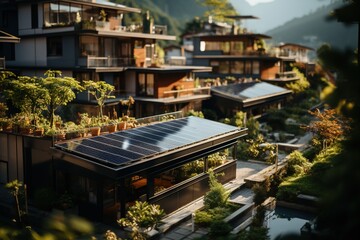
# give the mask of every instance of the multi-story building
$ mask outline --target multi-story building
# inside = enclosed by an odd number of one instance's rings
[[[255,19],[255,16],[243,16],[227,16],[235,21],[233,24],[220,24],[209,21],[205,23],[202,31],[198,33],[190,35],[184,35],[184,41],[186,49],[192,49],[191,64],[201,66],[207,66],[212,67],[212,72],[197,73],[196,77],[202,79],[201,83],[205,86],[204,81],[211,86],[211,99],[205,102],[204,106],[216,111],[219,116],[224,117],[232,117],[236,111],[244,111],[250,116],[261,116],[269,108],[273,107],[280,108],[291,91],[265,83],[256,83],[255,81],[260,80],[275,79],[278,74],[282,72],[284,60],[271,51],[267,52],[265,48],[265,40],[272,37],[263,34],[253,33],[249,32],[240,26],[239,22],[245,19]]]
[[[102,80],[115,86],[115,92],[116,98],[107,103],[115,104],[131,95],[135,100],[134,116],[141,117],[182,109],[195,109],[200,106],[203,99],[210,98],[209,89],[194,88],[193,71],[210,71],[210,67],[184,67],[158,66],[158,60],[156,54],[156,40],[175,40],[176,36],[168,35],[166,26],[155,25],[148,12],[142,15],[144,20],[140,23],[133,23],[128,26],[123,25],[123,14],[141,14],[141,10],[105,1],[87,0],[76,1],[72,0],[39,0],[33,1],[19,0],[2,1],[0,3],[0,27],[12,34],[21,37],[22,41],[15,46],[5,46],[0,49],[0,56],[5,55],[8,70],[12,71],[18,74],[31,76],[35,75],[42,76],[47,69],[60,70],[64,76],[74,77],[80,81],[85,80]],[[89,94],[83,93],[77,96],[77,104],[74,111],[79,112],[83,111],[84,105],[88,107],[95,102]]]

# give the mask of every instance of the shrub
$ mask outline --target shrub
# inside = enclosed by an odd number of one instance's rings
[[[260,205],[267,197],[267,192],[266,187],[262,184],[255,184],[252,189],[254,193],[254,197],[253,200],[255,204],[256,205]]]
[[[216,237],[225,236],[229,234],[232,229],[232,227],[227,223],[223,221],[214,221],[211,225],[209,235],[212,237]]]
[[[229,198],[230,194],[231,193],[227,192],[223,185],[217,181],[216,177],[213,171],[211,169],[209,172],[209,177],[210,191],[205,194],[204,199],[204,205],[206,209],[210,209],[218,207],[225,207]]]
[[[311,165],[308,160],[304,157],[300,151],[294,150],[289,156],[287,167],[287,171],[288,175],[299,175],[305,172],[307,172]]]

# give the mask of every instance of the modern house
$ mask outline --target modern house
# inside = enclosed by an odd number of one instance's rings
[[[211,71],[211,67],[165,67],[159,66],[156,51],[156,40],[172,41],[177,37],[167,34],[167,27],[154,24],[149,12],[143,13],[139,9],[101,0],[82,0],[78,1],[70,0],[14,0],[12,1],[0,1],[0,27],[6,31],[20,37],[23,41],[15,46],[3,46],[0,50],[0,56],[4,55],[7,60],[7,69],[17,74],[31,76],[42,76],[45,71],[51,69],[61,70],[64,76],[73,77],[80,81],[87,80],[104,81],[115,86],[115,92],[116,98],[106,104],[113,105],[121,112],[120,100],[131,96],[136,100],[132,116],[141,117],[167,112],[173,109],[188,109],[201,107],[201,101],[210,97],[208,89],[195,88],[193,72]],[[83,93],[77,96],[77,104],[73,104],[72,112],[77,113],[86,110],[91,113],[91,106],[96,106],[95,100],[89,94]],[[125,14],[142,14],[142,22],[132,23],[125,27],[123,18]],[[114,111],[112,107],[106,109],[105,113]],[[176,100],[173,94],[179,91]],[[177,86],[184,87],[176,90]]]
[[[243,78],[251,78],[256,79],[269,78],[275,75],[280,70],[278,64],[279,58],[273,55],[266,53],[264,47],[264,41],[272,37],[262,34],[252,33],[236,25],[234,20],[234,25],[225,24],[221,25],[207,24],[202,32],[192,35],[193,48],[192,65],[211,66],[214,70],[210,73],[205,73],[195,74],[200,78],[218,78],[223,79],[230,76],[236,79]],[[256,18],[251,16],[228,16],[236,20]],[[220,26],[222,30],[219,30]]]
[[[234,116],[237,111],[245,112],[247,117],[251,116],[257,118],[262,117],[268,109],[281,109],[286,102],[287,98],[292,94],[292,91],[269,83],[258,81],[250,81],[248,82],[236,83],[225,85],[212,87],[211,91],[212,97],[206,104],[211,105],[213,110],[217,111],[222,116],[227,116],[229,117]]]
[[[63,193],[71,196],[77,207],[76,213],[89,219],[112,224],[116,224],[116,219],[125,216],[126,209],[138,200],[159,204],[168,214],[202,196],[209,190],[207,173],[210,168],[216,173],[223,173],[219,179],[222,184],[236,178],[236,146],[238,139],[247,134],[247,130],[213,121],[195,117],[186,117],[173,120],[145,125],[139,127],[98,136],[74,139],[67,141],[55,142],[50,138],[28,136],[4,131],[0,131],[0,182],[4,183],[17,179],[27,184],[28,194],[31,203],[36,205],[36,195],[40,192],[55,190],[59,194]],[[12,206],[6,196],[11,196],[0,186],[0,211],[5,211],[7,207]],[[49,197],[49,194],[42,197]]]
[[[205,22],[202,31],[194,34],[184,34],[184,49],[192,49],[191,64],[199,66],[207,66],[212,68],[212,72],[195,73],[195,77],[200,79],[201,86],[207,86],[211,87],[211,99],[204,102],[204,108],[208,108],[216,111],[218,117],[232,117],[236,111],[241,111],[246,112],[248,116],[253,116],[260,117],[268,108],[280,108],[285,103],[287,98],[292,93],[289,90],[266,83],[262,83],[258,81],[274,80],[280,75],[284,74],[283,68],[284,61],[281,56],[277,56],[271,49],[267,52],[265,48],[265,40],[272,38],[263,34],[248,32],[245,28],[241,28],[240,21],[250,19],[257,19],[253,16],[243,15],[226,16],[234,21],[232,25],[223,23],[221,24],[210,21]],[[296,62],[294,58],[287,58],[286,61],[291,61]],[[294,81],[300,79],[296,76],[292,76]]]

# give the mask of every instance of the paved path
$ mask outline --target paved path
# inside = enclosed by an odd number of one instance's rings
[[[188,240],[198,238],[207,235],[208,232],[207,229],[201,228],[193,229],[192,221],[191,216],[195,211],[203,207],[203,198],[199,198],[199,199],[191,203],[177,211],[169,215],[163,219],[164,225],[160,229],[165,232],[160,239],[163,240]],[[255,162],[249,162],[237,161],[237,168],[236,179],[224,185],[226,189],[231,191],[230,201],[243,204],[252,203],[253,194],[251,190],[246,188],[240,188],[240,186],[244,184],[244,179],[265,169],[270,166],[267,164]]]

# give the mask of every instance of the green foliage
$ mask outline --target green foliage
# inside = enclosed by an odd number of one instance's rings
[[[270,240],[270,236],[268,234],[269,229],[264,227],[250,227],[250,229],[249,230],[241,231],[238,236],[237,240]]]
[[[214,20],[219,21],[230,21],[224,16],[231,15],[237,15],[236,11],[228,0],[204,0],[199,2],[208,9],[204,14],[204,16],[208,17],[209,16],[213,16]]]
[[[225,207],[230,196],[230,193],[226,191],[226,190],[222,184],[218,182],[214,173],[211,169],[209,172],[209,182],[210,188],[209,192],[206,193],[204,197],[204,205],[206,209],[212,209],[218,207]]]
[[[252,187],[253,193],[254,191],[254,196],[253,200],[254,204],[258,206],[259,205],[264,202],[268,195],[266,186],[263,184],[256,184]]]
[[[264,221],[266,212],[266,207],[263,205],[258,205],[256,209],[256,213],[253,219],[252,224],[255,227],[259,227],[263,226]]]
[[[211,223],[210,227],[209,236],[215,238],[217,238],[223,236],[227,236],[230,232],[232,229],[232,228],[229,223],[227,223],[223,221],[215,221]]]
[[[306,78],[303,73],[300,72],[297,68],[293,68],[292,71],[294,71],[299,78],[300,79],[296,81],[291,83],[286,84],[286,86],[285,87],[291,90],[296,94],[304,91],[310,87],[310,83],[309,82]]]
[[[287,163],[287,174],[290,175],[296,175],[296,176],[307,172],[309,169],[311,165],[312,164],[308,162],[310,161],[304,157],[300,151],[296,150],[289,155]]]
[[[104,81],[95,81],[90,80],[86,81],[83,81],[84,87],[90,94],[94,96],[96,100],[99,107],[99,115],[102,119],[103,115],[103,107],[105,103],[106,100],[111,98],[115,98],[115,96],[111,95],[115,88],[113,85],[109,84]]]
[[[61,71],[51,70],[45,71],[45,78],[41,78],[43,88],[46,89],[46,95],[45,102],[47,106],[50,115],[49,119],[50,127],[54,129],[54,121],[55,111],[61,106],[66,106],[70,102],[75,99],[76,96],[75,91],[82,91],[83,88],[76,79],[69,77],[62,77]]]
[[[159,205],[151,204],[144,202],[136,201],[134,205],[129,208],[125,218],[122,218],[117,221],[120,226],[127,227],[131,228],[132,232],[132,239],[145,239],[144,234],[141,229],[150,230],[156,227],[156,226],[164,215],[164,210],[161,209]]]
[[[188,112],[187,111],[187,116],[195,116],[200,118],[204,118],[204,113],[203,115],[202,111],[194,111],[193,109],[191,110]]]
[[[251,138],[252,139],[257,138],[255,137],[259,135],[260,124],[255,118],[251,117],[247,120],[246,125],[247,129],[248,127],[248,133],[247,138]]]

